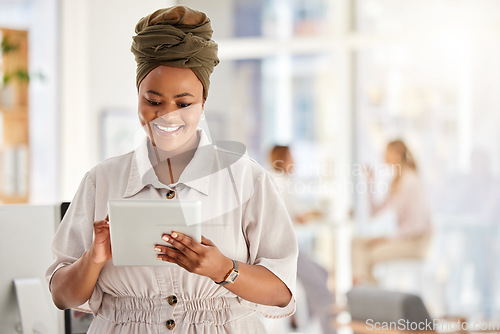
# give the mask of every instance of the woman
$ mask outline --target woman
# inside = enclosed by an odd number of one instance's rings
[[[369,282],[375,282],[372,272],[373,266],[377,263],[390,260],[404,258],[421,258],[425,257],[430,239],[432,229],[430,211],[422,184],[417,173],[417,167],[412,154],[402,140],[396,140],[389,143],[386,148],[385,157],[386,163],[394,168],[395,174],[390,186],[388,194],[381,203],[377,203],[373,197],[373,193],[368,192],[371,211],[371,215],[374,216],[386,210],[393,209],[397,217],[397,231],[395,236],[389,237],[362,239],[354,239],[352,249],[353,273],[354,283]],[[374,184],[373,172],[368,171],[368,184]]]
[[[137,62],[138,112],[140,121],[148,138],[133,152],[104,161],[86,174],[54,239],[53,248],[56,260],[46,273],[54,302],[61,309],[78,307],[88,302],[89,309],[96,315],[88,333],[170,333],[260,333],[265,331],[255,310],[269,317],[285,317],[294,313],[295,303],[292,293],[295,284],[297,248],[292,225],[277,191],[267,173],[250,158],[212,146],[203,131],[197,129],[208,93],[209,77],[217,63],[217,44],[211,40],[212,28],[206,14],[181,6],[159,10],[140,20],[137,26],[132,48]],[[108,199],[128,199],[199,200],[202,204],[202,243],[179,233],[159,235],[155,251],[159,260],[177,263],[176,267],[115,267],[111,261],[112,257],[107,214]],[[162,239],[174,247],[161,246]]]

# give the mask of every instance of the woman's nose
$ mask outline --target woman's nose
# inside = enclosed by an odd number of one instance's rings
[[[164,105],[163,107],[157,110],[157,116],[160,117],[177,111],[177,108],[176,108],[172,106],[168,106]]]

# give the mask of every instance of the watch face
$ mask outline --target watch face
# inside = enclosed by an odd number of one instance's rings
[[[227,279],[227,281],[231,282],[231,283],[235,281],[239,274],[238,272],[233,270],[230,274]]]

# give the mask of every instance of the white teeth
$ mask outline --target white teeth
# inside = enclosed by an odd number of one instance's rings
[[[181,125],[175,126],[163,126],[156,124],[155,125],[161,130],[167,132],[173,132],[177,130],[181,127]]]

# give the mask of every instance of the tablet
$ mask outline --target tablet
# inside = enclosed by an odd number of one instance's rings
[[[201,243],[201,202],[197,201],[161,200],[108,200],[108,206],[110,233],[112,253],[112,261],[115,266],[176,266],[176,264],[157,260],[157,254],[154,250],[155,245],[159,244],[172,246],[160,238],[165,233],[170,234],[173,230],[189,236]]]

